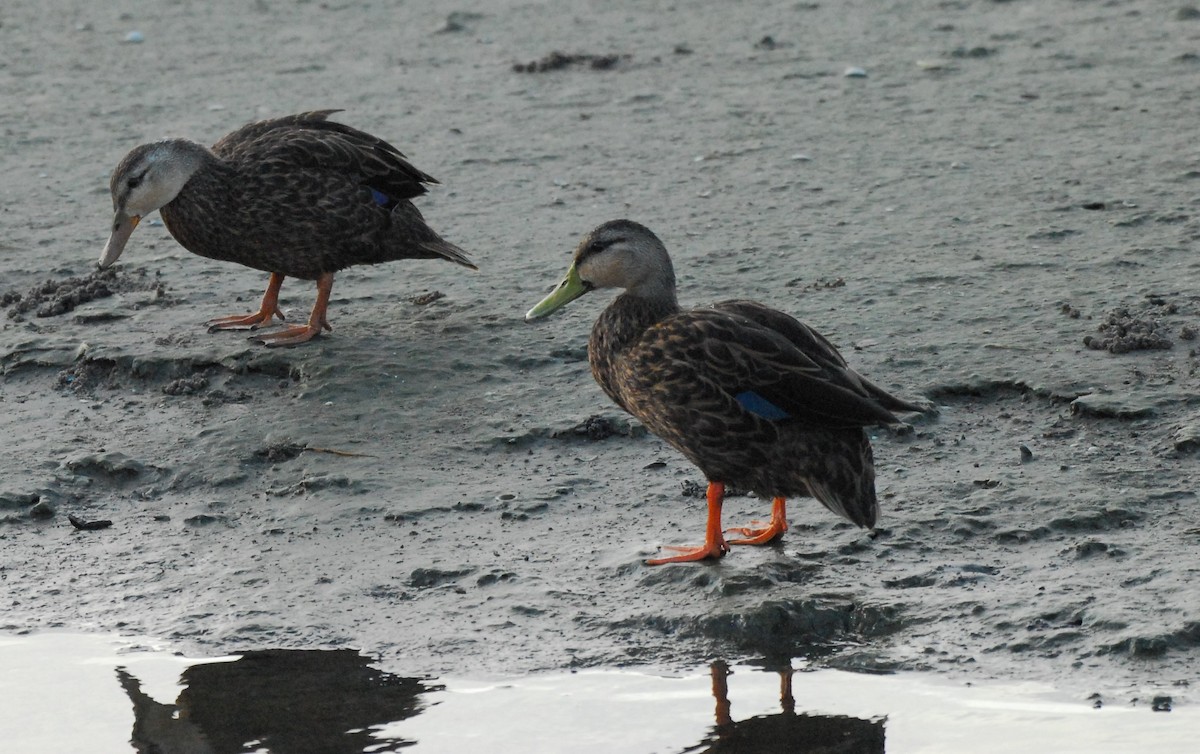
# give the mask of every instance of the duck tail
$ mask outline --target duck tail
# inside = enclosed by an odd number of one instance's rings
[[[398,203],[391,211],[393,219],[393,235],[391,241],[395,248],[404,250],[393,258],[442,258],[473,270],[478,269],[462,248],[441,238],[439,234],[427,225],[419,210],[407,200]]]
[[[878,518],[880,510],[876,494],[873,455],[868,436],[864,430],[857,429],[848,431],[840,439],[844,446],[838,452],[829,454],[822,463],[818,473],[811,473],[805,480],[811,496],[820,502],[831,511],[861,527],[873,528]]]
[[[424,240],[419,243],[420,247],[434,256],[446,259],[473,270],[478,270],[477,266],[471,262],[465,251],[457,246],[440,238],[434,240]]]

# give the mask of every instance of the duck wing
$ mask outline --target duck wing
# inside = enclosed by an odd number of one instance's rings
[[[279,169],[310,169],[339,174],[373,190],[377,204],[391,211],[399,201],[415,198],[427,192],[425,184],[436,184],[436,180],[408,162],[400,151],[386,141],[344,124],[327,120],[328,116],[340,110],[321,110],[251,123],[225,136],[213,146],[213,151],[225,160],[266,169],[273,164]]]
[[[742,409],[772,422],[794,421],[823,428],[847,428],[899,423],[880,396],[889,395],[851,370],[835,347],[817,332],[788,315],[753,302],[733,301],[682,312],[648,329],[637,347],[643,369],[658,374],[656,382],[670,388],[677,401],[684,396],[715,397],[714,392],[733,398]]]
[[[852,375],[854,383],[864,390],[882,406],[890,411],[917,412],[929,412],[933,410],[932,404],[907,401],[892,394],[849,367],[835,346],[818,332],[790,315],[757,302],[745,300],[732,300],[715,304],[711,307],[720,311],[726,311],[746,317],[782,335],[807,354],[816,355]]]

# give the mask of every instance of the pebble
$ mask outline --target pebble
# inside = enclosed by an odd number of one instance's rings
[[[144,41],[145,37],[142,32],[134,30],[127,33],[124,39],[125,43],[140,43]]]
[[[1024,444],[1020,444],[1019,447],[1021,462],[1023,463],[1028,462],[1033,460],[1034,454],[1028,446]]]
[[[864,78],[868,76],[866,70],[860,67],[852,66],[846,68],[843,75],[850,78]]]
[[[947,69],[952,66],[948,61],[939,59],[920,59],[916,61],[916,66],[922,70],[933,71],[938,71]]]

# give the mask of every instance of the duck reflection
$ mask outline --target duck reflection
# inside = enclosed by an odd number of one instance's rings
[[[420,694],[440,689],[416,679],[398,677],[370,666],[370,659],[353,650],[269,650],[244,653],[235,661],[192,665],[181,676],[185,687],[174,704],[161,704],[142,692],[139,680],[122,667],[116,670],[121,685],[133,703],[135,718],[131,742],[140,754],[230,754],[250,751],[274,754],[360,754],[365,751],[380,753],[396,751],[415,742],[396,739],[384,740],[372,735],[371,727],[414,716],[421,711]]]
[[[780,671],[780,701],[782,713],[756,716],[738,722],[732,718],[727,679],[731,673],[726,663],[718,661],[711,664],[713,696],[716,702],[716,723],[711,734],[701,743],[683,750],[682,754],[735,754],[883,754],[885,747],[884,721],[841,716],[796,714],[792,686],[793,669],[789,667]]]

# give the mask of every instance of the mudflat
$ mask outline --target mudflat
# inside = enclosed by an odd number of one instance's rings
[[[260,648],[360,648],[411,674],[494,675],[584,667],[693,667],[704,661],[806,656],[836,669],[923,670],[965,678],[1032,679],[1124,701],[1190,697],[1200,642],[1200,514],[1197,507],[1200,152],[1195,147],[1200,71],[1200,10],[1142,0],[1104,2],[537,3],[488,0],[463,13],[432,4],[279,2],[154,4],[135,14],[80,0],[10,1],[0,13],[0,199],[0,415],[7,441],[0,459],[0,630],[61,628],[154,635],[208,654]],[[673,255],[683,304],[750,297],[795,315],[830,337],[855,368],[895,394],[934,402],[940,413],[873,435],[883,516],[874,538],[803,499],[791,504],[792,528],[777,546],[737,549],[719,562],[646,567],[657,546],[701,540],[704,480],[684,459],[609,403],[588,373],[585,341],[605,298],[595,294],[532,326],[521,315],[559,280],[578,237],[601,222],[626,216],[653,228]],[[480,272],[420,259],[340,272],[327,317],[335,330],[297,349],[268,349],[235,332],[206,333],[205,320],[255,309],[267,275],[191,255],[147,217],[113,271],[94,271],[112,219],[108,174],[134,145],[173,135],[209,143],[250,120],[336,106],[339,120],[386,139],[442,183],[416,201],[432,228],[470,253]],[[310,282],[286,280],[281,303],[290,320],[304,320],[316,294]],[[745,495],[726,502],[730,525],[766,516],[770,503]]]

